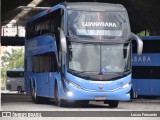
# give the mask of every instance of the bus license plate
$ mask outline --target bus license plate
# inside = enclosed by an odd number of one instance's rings
[[[106,100],[106,97],[95,97],[95,100]]]

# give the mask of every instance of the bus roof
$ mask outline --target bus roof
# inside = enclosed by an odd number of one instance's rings
[[[15,68],[7,70],[8,71],[24,71],[24,68]]]
[[[70,3],[63,3],[65,7],[66,6],[67,9],[73,9],[86,10],[101,11],[121,11],[125,10],[124,6],[123,6],[119,4],[104,3],[92,2],[74,2]]]
[[[61,4],[58,4],[58,5],[51,7],[48,11],[48,9],[34,16],[26,22],[28,23],[33,21],[39,18],[44,16],[49,13],[54,11],[55,10],[59,8],[73,9],[93,11],[91,10],[96,11],[122,11],[126,10],[123,5],[117,4],[104,3],[92,2],[73,2],[69,3],[65,2]]]

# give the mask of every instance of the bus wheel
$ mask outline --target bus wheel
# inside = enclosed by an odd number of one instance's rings
[[[23,87],[19,86],[17,88],[18,93],[22,93],[22,88]]]
[[[58,88],[56,84],[55,89],[55,104],[59,106],[59,107],[63,107],[66,106],[65,102],[67,101],[64,100],[59,98]]]
[[[37,95],[36,90],[35,92],[35,88],[32,88],[31,94],[32,100],[35,104],[37,104],[41,101],[38,99],[40,99]]]
[[[84,100],[86,101],[82,101],[82,104],[87,105],[89,104],[89,100]]]
[[[133,89],[131,89],[130,94],[130,98],[131,100],[136,98],[134,93]]]
[[[113,100],[108,101],[106,102],[108,103],[110,108],[114,108],[118,107],[119,101]],[[105,103],[105,102],[104,101],[104,103]]]

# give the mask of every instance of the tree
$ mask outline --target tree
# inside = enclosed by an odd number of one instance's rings
[[[5,51],[4,54],[1,59],[1,68],[2,66],[1,71],[1,81],[2,79],[1,83],[4,83],[6,79],[6,72],[8,69],[17,68],[24,68],[24,51],[21,47],[21,49],[11,49],[11,52]]]

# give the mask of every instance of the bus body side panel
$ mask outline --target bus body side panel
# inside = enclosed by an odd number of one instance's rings
[[[30,89],[31,86],[30,80],[31,81],[30,75],[33,73],[29,72],[25,72],[25,90],[26,94],[30,95],[31,90],[30,92],[31,88]]]
[[[160,46],[159,48],[160,41],[160,37],[156,36],[148,36],[146,37],[142,37],[143,43],[144,41],[144,45],[143,54],[141,55],[137,55],[135,52],[135,50],[133,50],[132,62],[133,70],[132,68],[133,74],[133,78],[132,80],[134,93],[135,92],[138,94],[136,95],[154,96],[160,96],[160,86],[159,88],[160,82]]]
[[[159,63],[160,59],[160,53],[143,53],[142,55],[138,55],[133,53],[132,56],[132,65],[135,66],[145,66],[143,67],[148,66],[160,66],[160,61]]]
[[[37,96],[41,96],[48,97],[49,96],[48,91],[48,73],[33,73],[32,79],[33,78],[35,81],[36,86],[35,84],[37,95]]]
[[[149,95],[149,88],[148,90],[149,86],[149,80],[143,79],[133,79],[132,82],[132,87],[134,88],[134,92],[139,95]]]
[[[55,37],[54,39],[53,36],[49,35],[48,38],[41,37],[34,38],[31,40],[25,40],[25,58],[27,62],[27,66],[26,64],[27,70],[25,72],[25,90],[27,94],[30,94],[30,88],[31,84],[30,81],[33,80],[34,74],[32,71],[32,56],[34,55],[41,54],[47,52],[52,51],[56,52],[57,62],[58,62],[57,50]],[[29,22],[31,22],[38,18],[55,11],[58,9],[63,9],[64,11],[64,28],[61,29],[63,29],[65,34],[68,32],[66,32],[67,28],[66,29],[67,25],[66,21],[67,17],[67,14],[65,6],[61,4],[59,4],[49,9],[51,10],[46,10],[39,14],[38,14],[28,21]],[[48,74],[48,84],[47,89],[48,87],[48,92],[47,96],[54,97],[54,88],[55,80],[57,80],[59,85],[60,81],[59,83],[60,75],[57,73],[59,72],[53,72]],[[41,85],[42,87],[41,81],[40,84],[38,80],[36,80],[38,83],[39,88]],[[40,93],[37,94],[40,94],[44,92],[40,90]],[[35,39],[39,38],[38,39],[38,40]],[[46,35],[45,37],[47,37]],[[39,92],[38,90],[37,92]]]
[[[150,83],[150,87],[149,92],[150,90],[150,95],[159,96],[160,96],[160,79],[153,79],[149,81]]]
[[[160,79],[156,80],[158,79],[133,79],[132,81],[134,89],[134,90],[138,96],[139,95],[152,96],[159,96],[160,94],[160,86],[159,88],[160,83]]]
[[[59,76],[60,77],[58,73],[54,72],[56,73],[49,73],[49,87],[48,85],[49,91],[49,96],[50,98],[54,98],[55,96],[54,95],[55,87],[54,89],[55,85],[55,82],[59,80]]]
[[[53,94],[54,91],[52,92],[50,91],[54,90],[54,83],[55,78],[57,78],[56,74],[55,73],[57,72],[47,72],[33,73],[32,70],[32,56],[37,55],[43,54],[48,52],[52,52],[56,54],[56,58],[57,56],[57,51],[55,39],[52,35],[43,35],[45,36],[41,36],[28,41],[28,43],[26,43],[26,49],[27,67],[27,72],[25,72],[25,80],[26,84],[25,89],[26,87],[26,91],[29,95],[30,91],[31,81],[34,81],[35,83],[36,90],[37,94],[37,96],[50,97],[50,96],[54,97]]]
[[[26,56],[26,53],[25,54],[25,90],[26,94],[30,94],[30,90],[31,82],[30,84],[31,80],[30,76],[32,73],[32,61],[31,56]],[[24,51],[26,52],[26,50]],[[25,47],[26,47],[26,46],[25,45]]]

